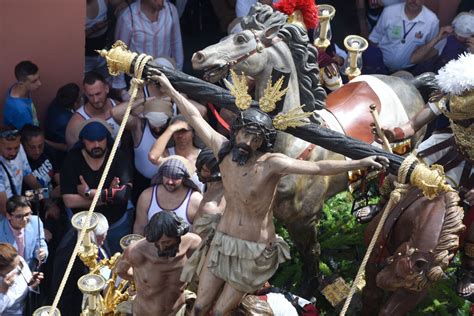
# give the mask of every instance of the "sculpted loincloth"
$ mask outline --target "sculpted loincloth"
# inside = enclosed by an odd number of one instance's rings
[[[247,293],[252,293],[261,288],[263,284],[271,278],[276,271],[279,264],[284,262],[290,259],[290,253],[288,245],[279,235],[272,246],[265,243],[260,243],[243,240],[230,236],[218,231],[216,231],[209,250],[208,269],[216,276],[224,280],[237,290]]]
[[[192,283],[194,277],[198,277],[202,270],[208,251],[216,230],[217,225],[219,222],[222,214],[204,214],[204,215],[195,220],[193,224],[193,232],[201,236],[202,240],[199,246],[188,260],[183,268],[180,278],[182,282]]]

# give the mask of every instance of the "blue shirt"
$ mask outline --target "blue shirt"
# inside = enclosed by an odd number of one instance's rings
[[[36,116],[36,110],[34,106],[33,101],[30,97],[28,98],[19,98],[11,96],[11,88],[10,88],[7,96],[4,108],[4,126],[13,126],[19,130],[26,124],[32,124],[38,126],[39,124],[38,120]]]

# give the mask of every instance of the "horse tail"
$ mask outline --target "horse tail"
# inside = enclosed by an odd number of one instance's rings
[[[428,102],[429,98],[431,97],[432,93],[438,90],[439,90],[439,86],[435,78],[435,73],[431,72],[426,72],[410,80],[411,83],[415,86],[422,96],[425,103]]]

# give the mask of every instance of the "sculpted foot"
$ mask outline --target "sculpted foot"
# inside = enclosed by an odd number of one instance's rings
[[[459,296],[466,298],[470,296],[474,293],[474,271],[463,271],[463,272],[457,283],[457,291]]]
[[[368,205],[358,209],[353,213],[356,218],[357,222],[362,224],[370,222],[381,210],[383,208],[379,205]]]

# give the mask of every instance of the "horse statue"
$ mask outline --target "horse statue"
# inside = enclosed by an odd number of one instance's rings
[[[198,70],[204,70],[204,79],[215,82],[225,77],[231,68],[254,78],[255,82],[255,100],[260,98],[274,69],[287,74],[288,88],[283,105],[283,112],[302,104],[304,111],[313,112],[313,116],[325,126],[369,143],[374,143],[370,125],[373,121],[369,111],[369,105],[377,104],[383,126],[398,126],[406,121],[426,104],[417,88],[419,84],[415,79],[414,84],[400,78],[385,76],[361,76],[328,95],[320,84],[316,48],[309,44],[309,39],[306,30],[297,25],[287,23],[287,15],[274,10],[269,6],[256,3],[241,23],[243,30],[224,39],[220,42],[195,53],[192,58],[193,67]],[[286,176],[281,179],[276,197],[274,213],[277,219],[284,223],[295,245],[302,256],[304,281],[298,293],[308,297],[318,286],[319,245],[317,241],[316,225],[319,220],[323,203],[328,198],[346,189],[348,184],[348,174],[342,174],[335,176]],[[322,148],[314,149],[314,145],[286,133],[278,133],[275,150],[295,158],[314,161],[330,159],[344,159],[343,156]]]
[[[445,193],[441,194],[433,200],[428,200],[418,189],[412,188],[406,193],[404,197],[391,211],[378,238],[365,270],[366,280],[366,285],[363,290],[363,297],[364,315],[404,315],[413,309],[426,296],[429,286],[434,282],[446,277],[444,272],[459,247],[459,236],[463,231],[465,227],[462,222],[463,216],[463,209],[458,206],[459,198],[458,194],[454,192]],[[381,212],[369,224],[366,231],[366,238],[372,238],[381,216]],[[384,291],[389,291],[388,297]]]

